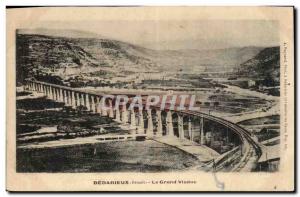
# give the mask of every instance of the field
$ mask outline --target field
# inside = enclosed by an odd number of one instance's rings
[[[17,171],[20,172],[116,172],[124,172],[128,171],[145,172],[168,171],[180,171],[199,164],[199,161],[194,157],[176,148],[153,141],[144,141],[140,142],[136,141],[129,141],[125,142],[118,142],[102,143],[91,145],[79,145],[70,147],[56,148],[49,148],[26,150],[17,150]]]
[[[93,114],[81,112],[70,111],[70,109],[66,108],[63,103],[55,102],[44,97],[33,97],[25,92],[20,92],[17,94],[29,96],[25,98],[17,100],[17,123],[16,127],[17,135],[17,143],[20,144],[62,139],[89,136],[108,132],[122,132],[120,126],[109,117],[101,117],[97,114]],[[123,133],[127,133],[124,130]]]

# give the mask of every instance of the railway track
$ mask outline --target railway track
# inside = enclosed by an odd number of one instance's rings
[[[243,143],[241,146],[242,151],[242,155],[240,161],[235,165],[231,171],[250,171],[254,169],[255,165],[258,161],[262,154],[262,149],[260,145],[252,139],[251,134],[246,130],[238,125],[224,119],[203,113],[194,111],[182,111],[178,113],[180,113],[197,116],[199,117],[203,117],[209,120],[211,120],[219,123],[229,128],[230,128],[238,134],[240,138]]]

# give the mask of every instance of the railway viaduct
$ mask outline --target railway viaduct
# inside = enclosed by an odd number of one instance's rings
[[[114,106],[116,100],[105,97],[100,93],[91,93],[86,91],[68,87],[37,81],[31,80],[26,83],[25,88],[31,91],[35,91],[43,93],[48,98],[56,101],[65,103],[65,105],[73,108],[77,108],[83,106],[92,113],[97,113],[101,116],[107,116],[114,119],[115,121],[130,124],[136,135],[141,135],[149,137],[171,137],[189,140],[209,147],[219,152],[221,156],[215,161],[217,168],[222,168],[227,162],[238,156],[238,161],[232,171],[252,171],[256,166],[257,162],[263,153],[259,143],[254,140],[249,132],[241,127],[226,120],[210,115],[196,111],[192,111],[186,110],[182,111],[165,109],[162,110],[158,107],[153,107],[149,109],[144,109],[135,108],[128,110],[126,105],[120,108]],[[105,104],[109,108],[101,108],[101,102]]]

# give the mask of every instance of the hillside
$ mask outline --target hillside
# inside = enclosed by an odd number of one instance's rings
[[[84,33],[71,30],[57,30],[47,31],[41,28],[37,33],[47,32],[48,35],[33,34],[33,30],[26,30],[18,31],[17,38],[17,78],[18,82],[22,82],[24,77],[30,77],[38,72],[51,73],[62,78],[67,78],[71,76],[85,75],[86,76],[90,75],[109,78],[117,76],[121,77],[136,74],[143,72],[174,73],[181,71],[194,74],[205,72],[233,71],[241,64],[256,56],[264,48],[258,47],[248,47],[223,49],[205,50],[189,49],[191,50],[156,50],[150,49],[124,42],[100,37],[92,38],[94,35]],[[67,37],[52,36],[59,35],[72,35]]]
[[[261,79],[263,80],[263,85],[270,86],[275,86],[279,85],[280,75],[280,48],[278,47],[268,47],[270,48],[266,48],[259,52],[256,56],[241,64],[239,71],[239,75]]]
[[[143,65],[144,69],[148,67],[152,67],[155,65],[150,60],[127,53],[123,48],[121,43],[117,41],[98,39],[91,39],[87,38],[83,39],[79,38],[68,38],[39,35],[21,34],[17,34],[17,79],[21,82],[24,77],[32,76],[36,70],[42,72],[50,73],[50,72],[63,78],[72,75],[78,75],[84,73],[92,73],[98,71],[105,71],[116,75],[118,72],[131,70],[135,71]]]

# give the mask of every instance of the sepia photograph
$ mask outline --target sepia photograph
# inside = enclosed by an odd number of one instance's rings
[[[15,190],[48,190],[68,191],[87,190],[106,191],[113,187],[112,191],[224,191],[288,191],[293,190],[294,134],[293,114],[294,110],[293,95],[293,7],[267,7],[208,8],[200,7],[81,8],[37,8],[7,9],[9,46],[8,57],[12,64],[7,67],[14,77],[8,78],[8,94],[13,95],[8,102],[9,117],[8,128],[8,157],[12,158],[8,171],[8,179],[20,176],[20,181],[9,182],[9,187]],[[265,177],[266,182],[245,185],[231,184],[230,177],[257,182],[258,177]],[[73,179],[78,181],[73,184],[55,186],[55,182],[66,182]],[[283,176],[290,180],[284,184],[279,179]],[[83,17],[79,21],[75,14],[77,10]],[[89,11],[98,16],[89,18]],[[22,187],[22,179],[26,180],[26,187]],[[244,16],[236,18],[241,12],[245,12]],[[216,17],[209,17],[220,10]],[[209,183],[205,188],[205,178]],[[283,16],[286,25],[282,25]],[[25,16],[24,22],[19,17]],[[41,20],[34,20],[39,15]],[[184,17],[187,12],[191,14]]]

